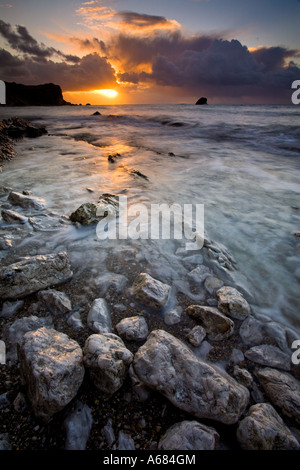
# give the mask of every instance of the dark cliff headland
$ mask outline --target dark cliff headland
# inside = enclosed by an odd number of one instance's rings
[[[5,82],[6,88],[6,105],[1,106],[59,106],[72,105],[63,99],[62,91],[60,86],[52,83],[37,85],[28,85],[18,84],[14,82]]]

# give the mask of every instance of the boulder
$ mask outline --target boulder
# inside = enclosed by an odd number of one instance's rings
[[[4,221],[11,224],[15,224],[15,223],[19,224],[23,224],[27,222],[28,220],[28,218],[19,213],[15,211],[6,209],[2,209],[1,214]]]
[[[244,320],[250,313],[250,306],[239,291],[233,287],[225,286],[217,290],[218,302],[218,307],[221,311],[235,319]]]
[[[56,314],[64,314],[68,313],[72,311],[72,305],[70,300],[67,295],[63,292],[58,291],[53,289],[49,289],[38,292],[38,298],[47,308],[51,313]]]
[[[251,346],[260,345],[264,342],[265,335],[264,334],[264,323],[254,317],[251,315],[245,319],[242,324],[239,330],[239,334],[243,341],[247,346]]]
[[[46,288],[69,280],[73,274],[71,270],[70,262],[67,253],[63,252],[55,254],[29,256],[16,263],[6,266],[0,268],[0,296],[3,299],[16,299]]]
[[[207,333],[209,339],[217,341],[226,339],[232,335],[234,327],[234,322],[217,309],[213,307],[204,306],[196,305],[191,305],[186,309],[186,313],[191,317],[195,319],[200,325],[204,327]]]
[[[130,365],[133,359],[133,355],[125,346],[122,340],[118,336],[111,333],[106,333],[104,334],[94,334],[88,337],[85,343],[83,351],[84,355],[84,363],[89,371],[91,379],[96,387],[102,392],[108,395],[112,395],[122,386]]]
[[[41,198],[23,194],[18,192],[13,191],[9,193],[8,200],[11,204],[16,205],[22,207],[26,209],[32,208],[37,210],[41,210],[45,208],[45,200]]]
[[[146,339],[149,333],[147,322],[143,316],[134,316],[132,317],[124,318],[116,325],[116,329],[119,336],[129,341],[142,341]]]
[[[51,317],[44,317],[30,316],[17,319],[11,324],[5,325],[3,332],[3,338],[6,344],[6,360],[12,364],[16,363],[18,358],[17,350],[22,341],[25,334],[30,331],[34,331],[44,326],[49,328],[53,327],[53,325]]]
[[[186,451],[205,450],[216,450],[218,447],[219,439],[219,435],[215,429],[204,425],[196,421],[184,421],[175,424],[169,428],[160,440],[158,444],[158,450],[182,450]]]
[[[257,376],[269,400],[277,407],[281,409],[282,413],[289,417],[293,418],[300,424],[300,382],[291,375],[289,373],[270,368],[265,368],[257,371]]]
[[[96,333],[101,333],[99,334],[108,333],[112,333],[111,315],[106,301],[104,298],[99,298],[94,300],[92,305],[89,311],[87,319],[87,323],[89,328]]]
[[[260,403],[252,406],[249,410],[246,417],[240,422],[237,431],[237,438],[241,447],[245,450],[296,450],[300,447],[298,442],[271,404],[267,403]]]
[[[23,340],[18,352],[20,364],[20,372],[21,378],[26,387],[28,397],[31,403],[35,415],[46,421],[50,418],[57,412],[61,410],[75,397],[84,377],[83,357],[81,348],[77,342],[71,339],[66,335],[53,329],[43,327],[35,331],[31,331],[25,334]]]
[[[262,344],[264,345],[254,346],[245,352],[245,357],[253,362],[258,364],[276,368],[287,371],[290,371],[291,367],[291,357],[287,354],[282,351],[278,348],[274,346],[266,344]]]
[[[91,409],[87,405],[82,403],[81,401],[77,400],[73,405],[67,414],[66,418],[64,419],[63,426],[66,435],[65,444],[65,450],[85,450],[86,446],[90,433],[93,421]]]
[[[175,337],[163,330],[155,330],[149,335],[145,344],[138,349],[133,362],[133,366],[138,378],[150,388],[161,393],[175,406],[187,412],[196,417],[211,419],[227,424],[236,423],[248,405],[249,393],[247,389],[238,383],[225,372],[216,366],[207,363],[196,356],[188,347]]]
[[[152,308],[156,309],[160,309],[164,307],[168,299],[171,288],[169,285],[165,284],[160,281],[155,279],[146,273],[141,273],[136,279],[134,284],[133,291],[133,295],[136,300],[143,305]]]
[[[108,216],[116,216],[118,212],[118,208],[119,204],[118,197],[110,194],[104,194],[100,196],[98,203],[92,203],[88,202],[83,204],[70,215],[70,219],[73,223],[77,222],[83,225],[88,225],[95,224],[99,222],[104,218]]]

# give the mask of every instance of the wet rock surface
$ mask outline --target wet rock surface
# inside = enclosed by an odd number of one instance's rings
[[[236,423],[246,408],[249,400],[249,394],[247,389],[240,385],[236,381],[216,367],[198,359],[189,348],[176,338],[163,330],[154,330],[149,336],[145,344],[139,349],[134,358],[133,366],[138,377],[149,387],[163,394],[177,407],[188,412],[197,417],[212,419],[228,424]]]
[[[204,425],[196,421],[183,421],[182,423],[177,423],[167,430],[165,434],[158,443],[158,449],[167,450],[214,450],[218,449],[219,436],[215,429]]]
[[[54,414],[61,410],[75,397],[82,382],[84,375],[83,358],[82,351],[78,343],[71,339],[66,335],[53,329],[43,327],[35,331],[30,331],[25,334],[21,345],[18,352],[20,364],[20,374],[27,391],[27,395],[34,411],[35,415],[46,421]]]

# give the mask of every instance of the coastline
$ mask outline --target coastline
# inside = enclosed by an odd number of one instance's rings
[[[126,317],[140,316],[146,320],[149,332],[164,331],[172,335],[173,361],[178,361],[181,353],[177,338],[188,348],[197,369],[207,365],[217,366],[219,377],[223,377],[226,384],[234,380],[232,387],[239,390],[236,397],[244,394],[246,403],[229,425],[214,418],[200,417],[175,404],[166,389],[163,396],[159,391],[163,386],[159,375],[150,386],[145,388],[146,379],[141,372],[137,379],[137,358],[131,361],[135,366],[135,372],[127,370],[121,386],[110,396],[96,388],[85,364],[85,375],[74,397],[60,410],[51,415],[46,423],[33,412],[32,403],[28,397],[28,385],[22,384],[16,359],[12,366],[1,365],[1,434],[8,434],[7,440],[14,450],[52,450],[65,448],[67,438],[63,425],[78,400],[89,408],[93,420],[85,448],[93,450],[110,450],[127,448],[156,450],[169,427],[183,421],[197,421],[208,427],[213,427],[219,435],[220,444],[209,444],[222,449],[238,449],[252,445],[277,446],[274,441],[267,442],[262,433],[254,445],[252,439],[238,440],[236,432],[252,406],[267,402],[272,404],[291,432],[272,418],[273,425],[282,438],[280,442],[283,448],[298,448],[300,431],[297,407],[286,409],[287,396],[283,394],[279,400],[274,385],[275,377],[264,377],[261,373],[266,369],[275,370],[284,385],[288,376],[295,387],[294,399],[300,403],[299,366],[291,363],[292,341],[299,338],[299,333],[269,318],[255,315],[251,310],[251,299],[246,292],[235,293],[230,299],[238,305],[238,319],[233,316],[220,298],[219,290],[227,286],[237,288],[214,261],[221,255],[230,264],[230,255],[215,242],[207,238],[201,251],[194,253],[177,252],[178,257],[185,258],[192,292],[204,294],[200,304],[212,310],[189,315],[186,310],[195,303],[181,292],[176,292],[176,312],[166,317],[168,303],[158,308],[149,307],[149,296],[147,292],[137,297],[134,286],[139,274],[147,271],[148,264],[131,249],[120,254],[116,251],[96,273],[87,266],[85,270],[86,278],[78,277],[76,270],[70,278],[54,286],[52,280],[42,288],[34,289],[12,299],[9,292],[5,301],[12,302],[24,301],[14,313],[8,313],[9,307],[1,311],[1,332],[5,331],[5,342],[10,356],[12,345],[8,342],[15,337],[22,348],[23,335],[30,330],[25,324],[18,328],[17,320],[31,316],[41,319],[57,331],[68,335],[83,350],[88,337],[96,332],[88,324],[89,313],[96,298],[105,298],[111,318],[111,334],[118,336],[117,325]],[[26,187],[17,201],[12,195],[14,188],[3,188],[1,195],[2,208],[10,217],[13,210],[15,219],[1,226],[2,236],[11,243],[6,246],[5,266],[13,266],[25,257],[34,264],[39,253],[39,246],[19,243],[43,231],[51,233],[52,228],[73,226],[69,214],[59,214],[49,210]],[[54,295],[54,300],[43,300],[39,293],[49,289],[66,295],[73,307],[61,310],[61,298]],[[127,340],[125,331],[122,338],[126,350],[135,357],[148,340]],[[195,347],[195,335],[190,335],[192,328],[204,327],[206,337]],[[38,331],[42,324],[36,319],[34,331]],[[91,285],[95,278],[94,289],[86,290],[85,284]],[[82,419],[88,429],[91,421]],[[48,251],[47,255],[56,255],[57,251]],[[220,390],[213,399],[221,399]],[[174,287],[171,276],[168,288]],[[40,202],[42,207],[34,206],[34,202]],[[215,315],[214,321],[207,320],[207,312],[210,319]],[[12,325],[18,329],[8,332]],[[24,195],[24,207],[20,207]]]

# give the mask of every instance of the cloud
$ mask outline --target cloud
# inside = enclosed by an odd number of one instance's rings
[[[14,29],[10,24],[0,20],[0,35],[7,41],[11,48],[19,52],[30,55],[36,59],[42,61],[55,55],[62,58],[66,60],[74,63],[78,62],[78,57],[71,55],[65,55],[60,51],[51,47],[48,47],[41,43],[41,44],[29,34],[27,28],[21,25],[17,25]]]
[[[294,49],[293,50],[278,46],[276,47],[260,47],[255,49],[251,51],[252,55],[258,63],[262,64],[264,71],[277,70],[281,69],[285,64],[287,58],[294,57],[300,52]]]

